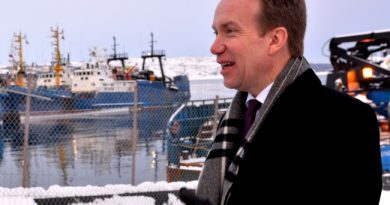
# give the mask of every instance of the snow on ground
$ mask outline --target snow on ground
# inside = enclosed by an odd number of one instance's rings
[[[128,185],[108,185],[100,187],[98,186],[83,186],[67,187],[63,187],[56,185],[51,186],[46,190],[40,187],[26,188],[8,188],[0,187],[0,197],[13,197],[20,196],[36,198],[51,198],[55,197],[78,196],[82,196],[101,195],[131,193],[146,192],[169,191],[173,191],[178,190],[182,187],[186,187],[190,189],[195,189],[197,185],[197,181],[189,182],[174,182],[170,183],[163,181],[159,182],[145,182],[140,184],[136,186]]]
[[[0,197],[0,204],[3,205],[36,205],[36,204],[33,199],[34,198],[29,197],[17,196],[19,197],[14,196],[16,197]]]
[[[42,188],[0,188],[0,205],[12,205],[16,204],[21,205],[36,205],[33,199],[46,198],[77,196],[115,195],[112,198],[96,199],[94,201],[87,203],[75,203],[72,205],[112,205],[133,204],[144,205],[155,204],[155,198],[144,196],[118,196],[119,194],[128,193],[148,192],[167,191],[177,191],[182,187],[186,187],[190,189],[195,189],[197,185],[197,181],[190,182],[175,182],[171,183],[163,182],[159,182],[155,183],[151,182],[145,182],[137,186],[127,185],[108,185],[101,187],[94,186],[74,187],[68,187],[52,186],[45,190]],[[163,205],[184,205],[174,194],[168,194],[168,202]],[[382,191],[382,195],[380,205],[390,205],[390,191]]]
[[[197,181],[187,182],[175,182],[169,183],[163,181],[159,182],[145,182],[136,186],[128,185],[108,185],[101,187],[96,186],[62,187],[55,185],[50,187],[46,190],[40,187],[26,188],[8,188],[0,187],[0,205],[12,205],[16,204],[21,205],[35,205],[34,199],[40,199],[62,197],[98,196],[99,195],[115,195],[111,198],[101,199],[96,199],[92,202],[84,204],[104,205],[139,204],[141,200],[143,205],[155,204],[154,199],[150,197],[136,196],[118,196],[119,194],[166,191],[178,191],[181,187],[186,187],[190,189],[195,189],[197,186]],[[169,196],[168,205],[182,205],[182,203],[177,199],[175,195],[171,194]],[[131,203],[131,201],[137,201],[137,203]],[[84,203],[76,203],[80,205]]]

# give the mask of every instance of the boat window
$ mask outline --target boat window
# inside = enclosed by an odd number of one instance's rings
[[[85,77],[85,80],[88,80],[88,77]]]
[[[77,87],[77,84],[74,84],[74,87]]]
[[[95,86],[95,83],[91,83],[92,86]]]
[[[81,80],[84,80],[84,77],[81,77]]]
[[[98,75],[100,75],[100,72],[97,72]]]

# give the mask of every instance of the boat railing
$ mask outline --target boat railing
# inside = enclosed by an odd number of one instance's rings
[[[109,55],[109,59],[120,58],[128,58],[128,53],[117,53],[115,54],[111,54]]]
[[[183,152],[187,152],[191,154],[191,156],[201,157],[206,155],[213,139],[213,135],[216,131],[216,128],[220,118],[233,99],[231,98],[220,98],[216,97],[215,99],[193,100],[182,104],[170,118],[167,124],[166,134],[168,142],[168,163],[174,165],[178,165],[180,156]]]
[[[142,56],[165,56],[165,54],[166,54],[164,50],[153,50],[153,52],[151,51],[144,51],[142,52]]]
[[[217,98],[213,99],[207,99],[195,100],[191,100],[186,103],[186,106],[195,106],[206,105],[215,104],[215,102]],[[223,103],[229,103],[231,102],[233,98],[218,98],[218,104]]]
[[[185,107],[190,106],[195,106],[208,105],[215,104],[216,99],[218,99],[218,104],[225,103],[229,103],[231,102],[233,98],[218,98],[214,99],[209,99],[195,100],[191,100],[185,103],[184,103],[173,113],[168,121],[168,126],[166,127],[170,127],[169,125],[173,124],[174,119],[176,119],[178,115]]]

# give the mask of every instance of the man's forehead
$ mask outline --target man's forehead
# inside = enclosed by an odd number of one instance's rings
[[[255,3],[261,1],[259,0],[221,0],[218,5],[215,11],[213,24],[213,28],[217,26],[223,26],[229,24],[233,24],[231,25],[237,24],[242,19],[252,16],[257,16],[259,7],[255,6],[259,4]],[[252,2],[249,5],[248,2]]]

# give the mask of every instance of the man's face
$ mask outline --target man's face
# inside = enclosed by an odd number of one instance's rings
[[[260,9],[260,5],[259,0],[221,0],[216,9],[213,24],[213,28],[216,33],[216,38],[211,47],[211,52],[217,56],[217,61],[222,67],[221,73],[224,78],[224,84],[227,88],[231,88],[252,93],[254,93],[250,91],[262,89],[267,85],[264,83],[270,83],[264,81],[267,77],[268,60],[269,56],[267,52],[269,41],[266,34],[262,35],[258,20]]]

